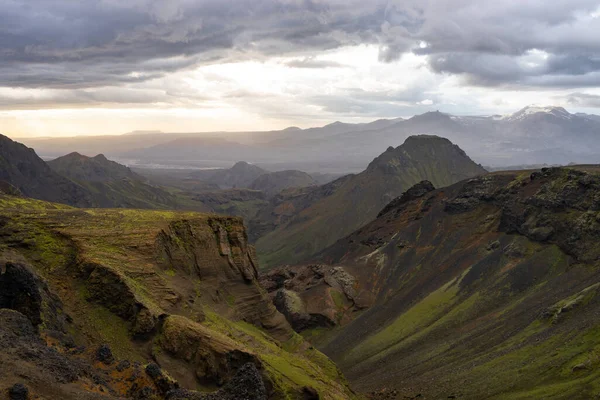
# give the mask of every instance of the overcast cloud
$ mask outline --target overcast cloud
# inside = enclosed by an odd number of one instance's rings
[[[550,99],[579,107],[599,107],[596,98],[600,82],[600,1],[596,0],[511,0],[488,2],[473,0],[374,0],[127,0],[0,0],[0,110],[77,107],[119,108],[128,105],[155,107],[244,107],[247,112],[262,114],[255,104],[244,106],[230,93],[254,93],[270,119],[281,106],[264,102],[286,100],[297,110],[301,103],[305,120],[343,116],[384,116],[413,114],[428,108],[442,107],[465,113],[483,111],[500,100],[493,93],[506,93],[502,97],[522,91],[539,93],[522,99]],[[240,81],[251,72],[265,85],[262,89]],[[479,101],[465,101],[469,94],[478,94]],[[367,71],[383,88],[365,78]],[[288,121],[286,115],[299,115],[295,112],[281,114],[281,121]],[[507,108],[517,103],[508,101]],[[250,66],[247,73],[241,66]]]

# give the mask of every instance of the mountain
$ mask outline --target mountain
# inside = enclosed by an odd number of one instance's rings
[[[0,358],[0,389],[12,399],[37,398],[75,400],[110,399],[257,399],[358,399],[334,364],[293,331],[283,316],[275,309],[257,281],[258,264],[253,248],[249,246],[241,219],[188,212],[135,210],[77,209],[57,204],[2,195],[0,201]]]
[[[295,169],[311,174],[316,172],[342,174],[361,172],[385,147],[399,145],[409,136],[424,134],[446,137],[464,150],[479,163],[494,167],[516,165],[586,163],[599,163],[596,150],[600,145],[600,120],[598,116],[586,114],[572,114],[562,107],[548,106],[529,106],[509,115],[457,116],[438,111],[429,112],[406,119],[387,119],[357,124],[336,122],[320,127],[305,129],[291,128],[278,131],[258,132],[153,133],[137,135],[67,138],[23,138],[24,142],[45,157],[64,154],[65,149],[85,154],[101,152],[114,159],[125,159],[151,167],[191,166],[208,168],[223,167],[242,159],[272,171]]]
[[[421,182],[384,208],[376,219],[323,251],[318,258],[322,264],[283,268],[263,279],[277,306],[299,330],[337,363],[358,390],[397,394],[398,398],[525,399],[585,399],[594,397],[598,390],[587,382],[595,382],[599,376],[595,351],[598,345],[600,301],[599,251],[600,225],[596,217],[600,206],[600,166],[575,166],[567,168],[545,168],[540,171],[498,172],[466,180],[442,189],[434,189],[430,182]]]
[[[244,161],[239,161],[232,167],[228,169],[211,170],[196,172],[189,175],[199,177],[204,176],[207,182],[216,184],[222,188],[250,188],[252,183],[260,176],[268,172],[260,167],[250,164]]]
[[[600,115],[591,114],[581,113],[576,113],[575,115],[579,117],[581,117],[589,119],[600,122]]]
[[[169,208],[174,209],[178,208],[177,200],[173,195],[158,187],[148,184],[146,179],[135,173],[125,166],[109,160],[102,154],[90,158],[77,153],[72,153],[48,162],[49,166],[56,172],[72,180],[88,190],[92,194],[94,206],[109,208],[144,208],[148,209],[157,208]]]
[[[220,137],[181,137],[173,140],[146,148],[127,152],[122,154],[123,157],[147,160],[152,160],[171,163],[192,162],[200,161],[241,159],[247,156],[252,156],[255,152],[251,146],[245,145]]]
[[[527,119],[534,117],[552,117],[557,119],[568,120],[572,119],[575,116],[567,112],[563,107],[545,106],[528,106],[510,115],[504,117],[500,120],[511,122],[515,122]]]
[[[336,186],[334,181],[328,187],[332,189],[323,196],[315,196],[315,201],[296,211],[293,202],[278,204],[277,208],[291,210],[292,216],[287,217],[285,223],[279,225],[272,231],[259,238],[256,243],[257,249],[264,265],[270,267],[285,263],[297,263],[307,259],[373,219],[386,204],[416,183],[426,178],[438,187],[446,186],[466,178],[482,174],[486,172],[483,168],[475,163],[457,146],[452,144],[449,140],[435,136],[420,135],[410,137],[400,146],[396,148],[390,147],[382,154],[371,162],[365,171],[345,179],[341,177],[341,184]],[[261,224],[251,222],[250,226]]]
[[[24,196],[76,206],[89,206],[93,204],[92,195],[86,189],[53,171],[42,159],[38,157],[34,150],[27,147],[20,143],[13,141],[6,136],[0,135],[0,180],[19,190]]]
[[[256,190],[264,191],[269,196],[275,195],[285,189],[296,187],[303,187],[315,185],[317,182],[312,177],[312,176],[304,172],[295,170],[286,170],[263,174],[251,183],[250,188]]]

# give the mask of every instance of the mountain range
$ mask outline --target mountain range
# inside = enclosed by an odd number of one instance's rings
[[[257,132],[150,133],[143,135],[144,141],[139,140],[140,135],[63,138],[25,138],[19,139],[43,156],[62,156],[66,148],[84,154],[101,152],[112,158],[146,166],[166,165],[218,167],[243,159],[267,170],[301,170],[309,173],[316,172],[340,173],[359,172],[386,147],[399,145],[410,135],[429,134],[445,137],[461,147],[478,163],[494,167],[513,165],[588,163],[598,162],[595,150],[600,143],[600,121],[598,116],[586,114],[572,114],[561,107],[548,107],[530,106],[509,115],[471,116],[456,116],[439,112],[430,112],[407,119],[384,119],[365,124],[332,123],[323,127],[306,129],[290,128],[279,131]]]

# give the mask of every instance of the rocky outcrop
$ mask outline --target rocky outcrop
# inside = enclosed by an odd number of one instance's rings
[[[65,322],[68,318],[63,312],[62,305],[59,299],[49,289],[47,284],[34,270],[31,266],[24,263],[9,261],[0,266],[0,308],[12,309],[26,316],[31,323],[36,327],[43,323],[46,329],[59,336],[65,330]]]
[[[393,200],[387,205],[384,208],[378,215],[378,218],[385,214],[391,210],[395,210],[398,213],[402,211],[401,206],[409,202],[419,198],[432,191],[436,189],[430,181],[424,180],[415,185],[410,188],[400,196]]]
[[[172,222],[169,227],[158,234],[156,251],[158,261],[163,269],[175,271],[180,275],[199,280],[201,285],[214,302],[221,303],[222,307],[229,306],[227,312],[234,317],[268,329],[271,334],[283,340],[289,339],[292,332],[284,317],[278,313],[269,300],[262,292],[257,282],[257,260],[254,248],[248,244],[246,231],[240,218],[210,218],[206,221],[180,221]],[[191,296],[187,293],[182,293],[180,297]],[[202,313],[201,307],[197,312]]]
[[[175,378],[180,381],[193,384],[197,382],[206,386],[214,385],[221,386],[230,380],[245,363],[261,364],[255,354],[249,353],[233,340],[201,325],[193,322],[186,318],[178,316],[169,316],[164,322],[160,334],[156,340],[156,344],[162,351],[156,352],[155,357],[159,363],[172,371]],[[168,368],[177,365],[184,364],[184,368]]]
[[[329,328],[351,319],[353,313],[365,306],[364,300],[358,296],[355,288],[357,283],[354,277],[348,273],[340,266],[333,267],[325,265],[308,265],[306,266],[290,266],[278,268],[268,272],[260,277],[261,284],[271,296],[276,307],[286,318],[297,332],[320,327]]]
[[[259,400],[267,400],[267,393],[259,372],[254,364],[248,363],[243,366],[229,383],[221,389],[215,393],[205,394],[183,390],[174,390],[167,396],[167,400]]]

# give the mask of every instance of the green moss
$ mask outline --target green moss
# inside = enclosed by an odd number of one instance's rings
[[[284,394],[284,399],[295,399],[303,386],[309,386],[315,388],[320,394],[322,399],[351,399],[356,397],[346,389],[346,382],[334,363],[316,349],[312,348],[305,349],[306,344],[299,335],[295,334],[286,342],[280,343],[257,327],[242,321],[231,322],[209,310],[206,313],[205,325],[225,335],[236,339],[254,349],[264,365],[268,375],[278,392]]]
[[[176,271],[173,269],[169,269],[165,271],[165,274],[170,277],[174,277],[176,275]]]
[[[226,297],[226,302],[230,307],[234,307],[236,302],[236,298],[232,294],[228,294]]]
[[[459,287],[451,281],[429,295],[402,314],[383,329],[373,334],[350,352],[346,357],[345,362],[350,363],[354,360],[363,360],[372,356],[394,345],[420,329],[425,327],[433,322],[446,312],[456,301],[455,297]]]
[[[344,294],[336,290],[330,290],[330,294],[333,301],[335,305],[338,309],[345,309],[346,298]]]
[[[96,337],[96,343],[105,343],[109,344],[116,358],[121,359],[126,359],[138,361],[144,361],[132,347],[131,339],[129,333],[129,325],[122,319],[103,307],[98,305],[90,305],[86,310],[85,318],[91,334]]]

